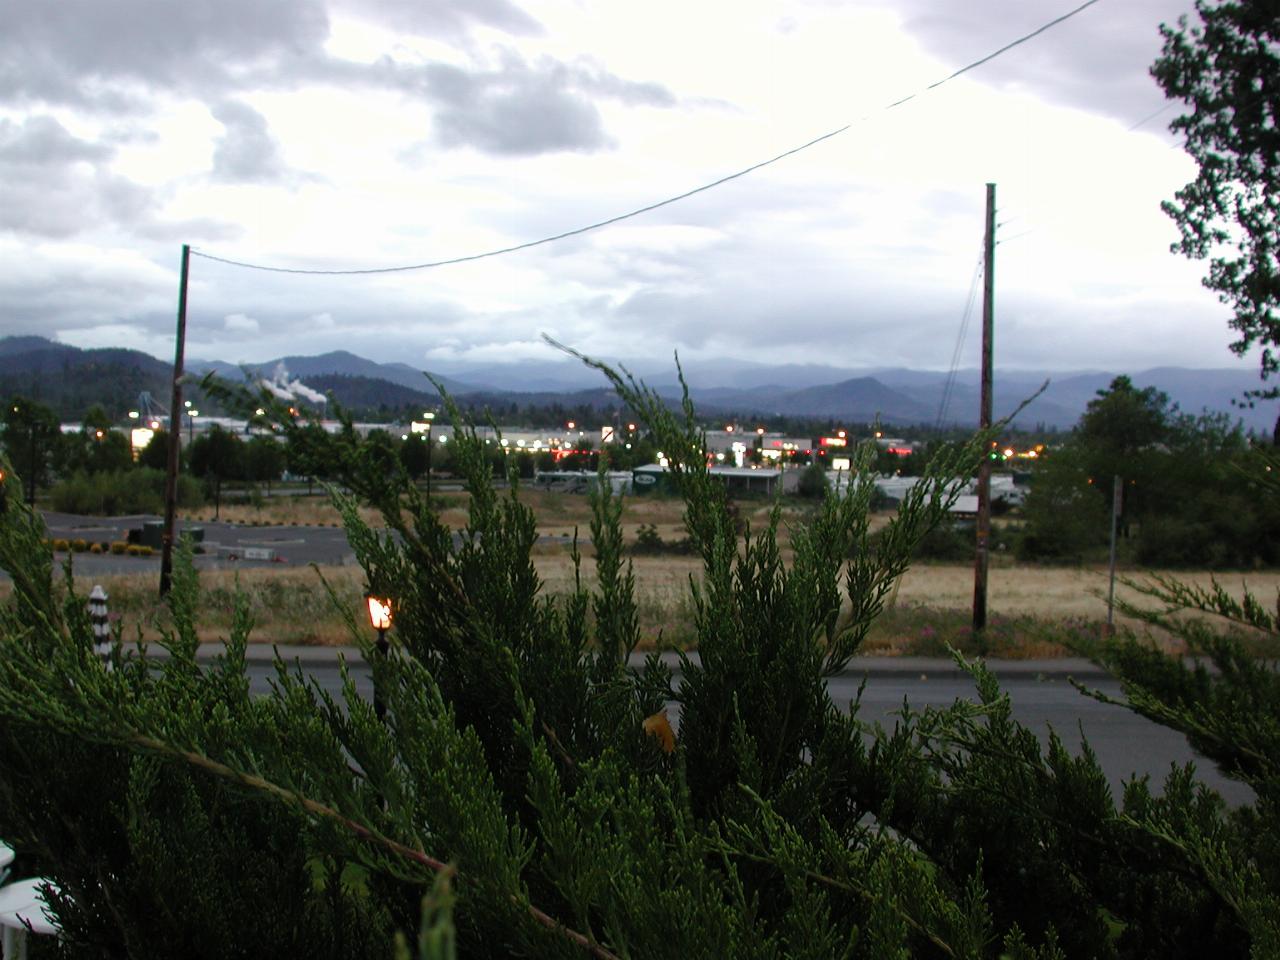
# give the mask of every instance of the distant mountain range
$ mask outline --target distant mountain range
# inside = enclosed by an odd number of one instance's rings
[[[969,427],[977,423],[978,377],[976,370],[958,370],[952,379],[944,372],[889,368],[857,370],[819,365],[769,365],[729,360],[684,364],[692,398],[708,414],[767,418],[771,416],[830,418],[853,423],[878,419],[887,425],[950,424]],[[96,402],[118,417],[136,405],[138,394],[145,389],[166,404],[171,365],[139,351],[112,348],[83,350],[37,337],[0,338],[0,395],[25,394],[53,407],[65,418],[74,419]],[[213,360],[188,360],[188,371],[200,375],[212,371],[235,381],[247,374],[271,378],[281,369],[313,390],[331,394],[345,407],[389,410],[440,402],[437,392],[424,372],[404,363],[377,363],[342,350],[317,356],[291,356],[244,366]],[[600,374],[575,362],[530,361],[508,365],[456,365],[432,375],[448,392],[473,405],[500,410],[527,405],[610,408],[618,402]],[[1074,425],[1097,391],[1106,388],[1117,373],[1105,371],[1056,372],[995,371],[995,416],[1005,416],[1049,380],[1049,386],[1016,418],[1019,426],[1067,429]],[[1128,374],[1138,387],[1157,386],[1186,412],[1220,411],[1241,419],[1246,427],[1270,435],[1276,413],[1274,402],[1249,410],[1231,404],[1259,382],[1254,368],[1234,369],[1157,368]],[[636,367],[632,370],[665,396],[680,395],[673,368]]]

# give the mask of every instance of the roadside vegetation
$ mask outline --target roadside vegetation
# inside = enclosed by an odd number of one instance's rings
[[[52,903],[65,956],[297,956],[400,957],[863,957],[1234,957],[1275,955],[1280,904],[1276,676],[1244,657],[1232,631],[1275,645],[1277,622],[1258,603],[1164,581],[1147,588],[1157,612],[1130,609],[1217,663],[1218,673],[1193,672],[1132,636],[1080,644],[1124,679],[1133,709],[1190,734],[1194,745],[1252,788],[1259,801],[1231,812],[1186,769],[1174,769],[1162,787],[1136,780],[1117,799],[1087,748],[1077,756],[1021,727],[992,675],[971,663],[976,699],[940,709],[904,706],[894,731],[869,726],[831,701],[824,682],[867,645],[923,536],[946,518],[954,486],[986,450],[986,437],[941,455],[878,536],[869,529],[870,490],[821,500],[782,554],[777,513],[761,528],[739,523],[697,450],[693,421],[675,420],[643,389],[617,384],[663,436],[687,505],[686,529],[701,571],[685,593],[701,663],[684,662],[680,683],[656,657],[635,673],[622,666],[640,639],[635,567],[623,544],[618,501],[603,490],[590,498],[592,556],[575,562],[571,588],[542,595],[533,513],[510,491],[497,492],[475,436],[458,443],[471,499],[458,539],[404,474],[371,469],[352,445],[340,508],[360,564],[359,579],[334,587],[330,599],[373,667],[377,709],[347,686],[338,705],[280,662],[271,694],[250,697],[243,666],[257,601],[197,578],[189,554],[181,555],[160,636],[170,656],[155,670],[117,646],[108,671],[92,654],[82,595],[58,595],[37,519],[15,504],[0,516],[0,561],[14,581],[0,615],[0,822],[23,858],[59,886]],[[197,662],[203,592],[205,609],[231,609],[227,654],[208,665]],[[389,600],[395,621],[386,658],[356,620],[364,591]],[[1170,604],[1226,619],[1230,631],[1164,616]],[[358,501],[382,511],[384,532],[361,522]]]

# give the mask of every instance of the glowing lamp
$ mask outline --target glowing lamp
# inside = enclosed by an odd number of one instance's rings
[[[368,616],[372,627],[381,634],[391,627],[392,620],[392,611],[390,599],[377,597],[370,594],[366,596]]]
[[[376,646],[378,659],[385,659],[388,649],[386,634],[392,623],[392,604],[390,598],[376,596],[370,592],[366,597],[367,610],[370,622],[378,635]],[[374,705],[375,714],[380,721],[384,718],[387,709],[380,695],[375,674]]]

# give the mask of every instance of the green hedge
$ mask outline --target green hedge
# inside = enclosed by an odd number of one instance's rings
[[[59,482],[51,491],[50,498],[54,510],[66,513],[105,516],[140,514],[156,514],[163,511],[165,476],[163,471],[147,468],[139,468],[123,472],[90,474],[78,473]],[[178,504],[183,507],[196,507],[204,502],[199,483],[186,475],[179,475]]]

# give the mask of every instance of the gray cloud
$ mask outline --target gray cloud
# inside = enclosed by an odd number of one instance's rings
[[[969,74],[975,80],[1016,89],[1026,89],[1058,101],[1135,123],[1160,107],[1164,97],[1146,71],[1162,47],[1158,26],[1192,10],[1192,0],[1131,0],[1118,4],[1099,4]],[[957,68],[1072,8],[1073,3],[1063,3],[1060,9],[1018,0],[978,0],[964,5],[940,4],[933,0],[894,0],[893,9],[905,16],[907,29],[932,52]]]
[[[212,116],[225,127],[225,134],[214,147],[212,178],[219,181],[237,183],[281,183],[296,179],[282,159],[278,143],[269,130],[265,117],[248,105],[238,101],[228,100],[215,105],[211,110]]]
[[[591,152],[613,145],[592,98],[615,99],[632,106],[670,107],[676,103],[675,95],[659,84],[628,81],[589,63],[567,64],[547,57],[530,64],[513,51],[506,50],[495,68],[466,68],[439,62],[406,69],[384,60],[377,68],[385,80],[429,102],[435,109],[435,144],[447,148],[467,147],[498,155],[528,155],[561,151]]]
[[[110,149],[74,136],[51,116],[35,116],[20,123],[0,119],[0,229],[53,238],[69,237],[92,225],[123,219],[134,219],[147,204],[146,191],[129,181],[102,171],[99,165],[111,157]]]
[[[403,64],[387,56],[373,65],[336,60],[324,50],[330,25],[324,0],[265,2],[255,0],[193,0],[175,5],[166,0],[61,0],[56,4],[0,0],[0,102],[65,104],[106,113],[145,113],[157,92],[191,96],[209,103],[228,132],[213,161],[215,178],[228,181],[279,182],[288,176],[262,117],[230,98],[247,89],[291,89],[311,82],[394,90],[423,100],[435,108],[435,143],[446,148],[469,147],[503,156],[602,149],[611,144],[592,98],[609,98],[629,105],[672,106],[676,98],[660,84],[627,81],[590,62],[566,64],[547,57],[531,64],[512,51],[500,52],[498,65]],[[508,0],[333,0],[340,8],[382,25],[455,40],[478,24],[519,36],[542,32],[540,25]]]
[[[22,122],[0,119],[0,230],[60,240],[102,227],[124,227],[150,238],[172,239],[171,230],[189,239],[224,239],[234,234],[234,228],[207,219],[168,223],[157,219],[160,195],[106,168],[114,153],[110,147],[76,137],[51,116],[31,116]]]
[[[373,19],[402,31],[435,37],[458,38],[464,36],[470,27],[477,24],[495,28],[516,36],[540,35],[544,32],[539,22],[508,0],[433,0],[427,3],[420,0],[336,0],[336,6],[342,10]]]
[[[438,107],[434,122],[437,142],[446,148],[469,147],[494,154],[525,155],[565,150],[591,151],[610,146],[599,112],[590,101],[565,88],[554,72],[539,76],[525,69],[480,76],[442,65],[431,69],[431,88]]]
[[[153,90],[196,92],[234,88],[247,76],[274,62],[318,55],[328,34],[328,17],[320,0],[265,2],[255,0],[194,0],[178,4],[163,0],[60,0],[55,4],[0,0],[0,21],[6,25],[0,40],[0,101],[68,103],[118,111],[142,108]]]

